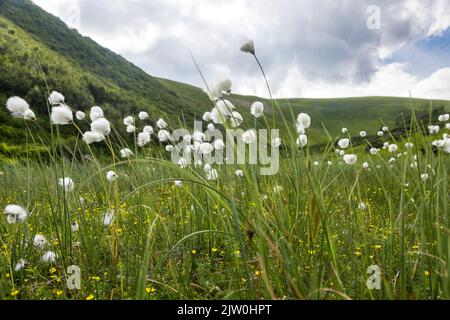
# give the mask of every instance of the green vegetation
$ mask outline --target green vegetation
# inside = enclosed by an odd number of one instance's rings
[[[169,122],[168,130],[191,125],[192,121],[211,109],[211,103],[201,89],[173,81],[153,78],[118,56],[69,29],[60,21],[25,0],[1,0],[0,8],[0,102],[5,102],[9,96],[18,95],[26,99],[37,114],[38,121],[26,121],[12,117],[5,108],[0,108],[0,219],[0,299],[383,299],[450,299],[449,146],[449,127],[441,117],[439,134],[429,134],[427,127],[449,110],[450,102],[380,97],[336,99],[294,99],[270,101],[254,97],[234,95],[226,97],[236,105],[244,118],[242,128],[271,128],[273,117],[281,130],[280,169],[274,176],[261,176],[260,165],[189,165],[167,161],[168,153],[162,143],[156,142],[156,131],[147,145],[138,148],[136,135],[162,115]],[[112,122],[112,131],[102,135],[102,141],[88,145],[80,138],[90,123],[83,119],[67,125],[50,125],[48,118],[47,96],[52,89],[62,92],[72,109],[87,111],[92,105],[101,105],[107,119]],[[312,125],[305,130],[310,143],[298,147],[295,119],[300,111],[311,115]],[[136,133],[125,133],[124,116],[135,115],[141,110],[150,112],[151,120],[136,120]],[[369,266],[380,267],[380,290],[368,288]],[[69,265],[80,267],[81,287],[68,287]],[[249,113],[249,106],[257,99],[266,104],[265,114],[256,120]],[[350,137],[350,145],[337,150],[336,141]],[[390,127],[380,138],[376,133],[384,124]],[[336,151],[344,152],[354,158],[354,164]],[[367,137],[358,137],[361,130],[367,131]],[[124,147],[134,155],[123,156]],[[367,150],[374,147],[381,149],[373,154]],[[440,140],[440,147],[432,146],[434,140]],[[347,134],[340,133],[343,126],[349,129]],[[182,138],[194,146],[190,136]],[[383,143],[392,145],[382,149]]]
[[[432,136],[423,135],[413,116],[404,136],[397,139],[388,132],[383,139],[400,147],[395,153],[383,150],[373,156],[362,146],[350,146],[345,152],[358,154],[357,164],[349,165],[334,153],[336,137],[330,137],[322,153],[312,153],[309,147],[298,149],[293,141],[282,142],[292,151],[281,160],[279,173],[272,176],[261,176],[256,165],[213,165],[218,179],[207,180],[204,169],[194,165],[183,168],[165,160],[166,152],[162,147],[157,154],[147,147],[139,148],[133,157],[121,159],[119,153],[124,141],[117,133],[112,133],[105,142],[109,158],[95,145],[74,148],[71,158],[59,151],[66,146],[57,136],[50,136],[51,146],[41,145],[48,159],[0,165],[0,208],[15,204],[23,206],[30,214],[21,222],[9,224],[6,215],[0,217],[0,299],[334,299],[450,299],[449,260],[449,154],[432,147],[430,141],[450,132],[447,128]],[[381,290],[372,290],[367,287],[367,268],[374,265],[380,268]],[[72,264],[81,268],[81,289],[72,289],[67,285],[68,269]],[[41,128],[21,123],[27,141],[38,140]],[[64,177],[73,179],[74,187],[64,190],[58,180]],[[112,169],[119,178],[110,182],[106,175]],[[40,248],[36,235],[46,237]],[[243,171],[243,178],[234,174],[237,168]],[[414,147],[406,148],[405,141],[414,143]],[[49,262],[49,251],[57,255]],[[108,212],[114,219],[105,222]]]

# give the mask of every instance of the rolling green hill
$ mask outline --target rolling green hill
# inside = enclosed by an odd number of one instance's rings
[[[326,142],[327,138],[326,130],[332,137],[340,134],[342,128],[347,127],[351,136],[358,136],[360,131],[366,130],[369,135],[375,135],[382,126],[387,125],[392,129],[404,126],[404,122],[409,122],[412,110],[416,111],[416,116],[421,117],[426,125],[431,115],[433,119],[437,119],[438,115],[450,111],[450,101],[444,100],[434,100],[414,99],[395,97],[357,97],[355,98],[308,99],[293,98],[289,99],[276,99],[275,103],[279,106],[274,109],[277,126],[281,131],[281,136],[287,136],[287,130],[284,123],[286,119],[290,131],[295,135],[295,119],[298,113],[305,112],[311,116],[312,120],[311,128],[308,132],[312,143],[320,144]],[[195,103],[206,111],[209,107],[209,102],[204,103],[202,99],[204,93],[197,88],[186,84],[164,79],[158,79],[165,87],[173,91],[188,103]],[[267,121],[271,121],[272,104],[270,100],[254,96],[246,96],[233,94],[228,98],[244,113],[248,113],[251,105],[255,101],[260,101],[264,103],[268,112]],[[257,121],[263,126],[263,120]],[[253,125],[253,121],[248,124]]]
[[[124,116],[143,110],[148,111],[154,120],[161,116],[167,117],[174,126],[179,122],[190,124],[194,118],[200,118],[204,112],[210,110],[212,105],[205,93],[199,88],[174,81],[152,77],[125,59],[66,26],[62,21],[41,9],[28,0],[0,0],[0,104],[4,105],[9,96],[17,95],[26,99],[38,115],[40,127],[48,128],[46,97],[49,91],[56,90],[61,92],[66,96],[66,100],[74,109],[87,110],[94,105],[101,105],[119,132],[124,133],[124,127],[121,122]],[[313,143],[323,143],[326,137],[323,126],[333,135],[338,133],[342,127],[348,127],[351,134],[356,136],[360,130],[365,130],[373,135],[383,123],[393,128],[402,124],[402,114],[407,118],[412,108],[426,114],[429,110],[430,102],[425,100],[382,97],[367,97],[363,98],[329,99],[289,99],[275,101],[282,111],[274,110],[278,125],[282,130],[282,136],[286,135],[282,118],[286,117],[294,129],[292,116],[304,111],[311,115],[313,122],[309,134]],[[19,153],[24,140],[24,131],[20,120],[12,118],[4,107],[0,107],[0,154]],[[257,97],[233,95],[229,98],[244,115],[244,126],[253,125],[253,120],[249,115],[249,106],[256,100],[264,101],[270,114],[271,102]],[[437,113],[442,109],[450,110],[450,101],[433,101],[432,104]],[[61,128],[69,143],[75,129],[70,127]]]
[[[327,139],[326,130],[332,137],[340,134],[342,128],[348,128],[350,136],[358,136],[360,131],[367,131],[368,135],[374,136],[381,127],[385,125],[392,129],[404,126],[404,121],[409,122],[412,110],[416,111],[416,116],[421,118],[426,125],[431,114],[433,119],[437,119],[438,115],[450,110],[450,101],[442,100],[435,100],[431,101],[420,99],[415,99],[392,97],[359,97],[355,98],[315,99],[285,99],[275,100],[283,114],[276,111],[276,119],[283,130],[283,117],[292,122],[299,112],[306,112],[311,116],[312,120],[311,128],[308,132],[312,143],[324,143]],[[249,107],[255,99],[262,101],[267,105],[271,105],[271,101],[249,96],[234,96],[232,101],[243,107]]]

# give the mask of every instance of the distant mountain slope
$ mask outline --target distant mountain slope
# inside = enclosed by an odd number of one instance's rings
[[[59,19],[46,12],[28,0],[1,0],[0,5],[0,14],[25,31],[35,39],[73,64],[80,67],[84,71],[94,74],[98,77],[108,80],[113,84],[139,97],[144,98],[159,109],[168,113],[177,113],[181,110],[190,113],[191,109],[185,104],[172,92],[166,89],[154,78],[120,56],[109,50],[100,46],[89,38],[81,36],[76,30],[70,29]]]
[[[10,147],[23,143],[25,134],[20,120],[12,118],[4,107],[6,100],[9,96],[18,95],[26,99],[37,113],[40,125],[48,128],[48,123],[46,98],[49,91],[56,90],[62,92],[66,97],[66,101],[75,109],[87,110],[94,105],[101,105],[110,119],[114,122],[118,131],[123,133],[124,127],[121,122],[124,116],[143,110],[148,111],[153,119],[163,116],[176,123],[180,118],[191,124],[193,117],[205,111],[191,100],[187,101],[177,96],[176,92],[164,86],[160,82],[118,55],[98,45],[90,39],[79,35],[77,31],[70,29],[57,18],[47,13],[28,0],[0,0],[0,105],[0,153],[9,153]],[[208,103],[208,97],[200,92],[196,98]],[[67,127],[63,131],[75,131]]]

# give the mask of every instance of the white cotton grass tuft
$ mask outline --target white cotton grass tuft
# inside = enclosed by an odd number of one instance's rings
[[[259,117],[263,116],[264,110],[264,105],[262,102],[256,101],[251,106],[251,113],[255,118],[259,118]]]
[[[115,216],[115,211],[113,210],[108,210],[104,215],[103,219],[103,223],[105,226],[109,226],[114,222]]]
[[[90,119],[92,122],[102,118],[104,118],[104,113],[101,107],[97,106],[93,106],[90,111]]]
[[[421,180],[425,182],[426,181],[429,179],[429,174],[425,173],[421,174]]]
[[[446,122],[450,120],[450,114],[442,114],[444,115],[440,115],[438,118],[439,121],[442,122]]]
[[[228,117],[228,115],[224,114],[216,107],[214,107],[211,112],[210,114],[211,122],[212,120],[214,124],[223,124]]]
[[[272,139],[272,141],[271,145],[275,148],[279,148],[281,146],[282,142],[281,138],[277,137],[277,138]]]
[[[244,174],[242,170],[240,169],[239,169],[235,171],[235,175],[240,178],[244,177]]]
[[[149,143],[150,143],[151,139],[150,133],[146,132],[148,131],[142,131],[144,132],[140,132],[137,137],[137,144],[139,147],[143,147]]]
[[[219,139],[216,139],[213,144],[215,150],[223,150],[225,148],[225,144],[224,144],[223,140]]]
[[[203,121],[208,122],[212,121],[212,119],[211,112],[205,112],[202,117]]]
[[[161,142],[166,142],[171,139],[171,137],[170,133],[166,130],[160,130],[158,133],[158,140]]]
[[[83,111],[77,111],[75,114],[75,115],[77,119],[78,120],[80,121],[85,119],[86,115]]]
[[[15,263],[14,270],[16,272],[18,272],[24,269],[27,263],[27,261],[22,258],[21,259],[20,258],[16,264]]]
[[[446,134],[444,134],[442,140],[434,140],[432,143],[433,146],[437,148],[441,149],[447,154],[449,154],[450,152],[450,137]]]
[[[365,203],[361,202],[358,206],[359,209],[362,210],[366,210],[367,209],[367,205]]]
[[[104,140],[105,138],[106,137],[102,134],[98,132],[96,132],[88,131],[84,133],[82,138],[85,143],[89,145],[95,142],[100,142]]]
[[[106,178],[109,182],[113,182],[117,180],[118,179],[118,175],[113,171],[108,171],[106,174]]]
[[[450,137],[446,137],[446,138],[442,140],[441,147],[446,154],[450,154]]]
[[[398,146],[395,144],[391,144],[388,146],[388,150],[390,153],[394,153],[398,151]]]
[[[4,208],[4,213],[9,224],[13,224],[22,222],[27,218],[28,214],[27,210],[22,207],[18,205],[12,204],[8,205]]]
[[[41,259],[44,263],[48,263],[52,264],[55,263],[58,256],[55,252],[51,251],[46,251],[48,252],[45,252]]]
[[[147,112],[143,111],[141,111],[140,113],[139,111],[138,117],[140,120],[144,120],[149,119],[149,114]]]
[[[368,162],[364,162],[362,166],[364,169],[369,169],[369,163]]]
[[[346,128],[342,128],[341,131],[342,134],[347,134],[348,133],[348,129]]]
[[[296,142],[298,146],[302,147],[302,148],[307,145],[308,141],[308,139],[306,135],[302,134],[300,135],[299,136],[299,137]]]
[[[343,159],[345,163],[349,165],[353,165],[356,164],[357,160],[357,156],[353,154],[347,154],[343,156]]]
[[[193,141],[198,142],[203,142],[205,139],[205,134],[203,132],[199,131],[194,131],[192,135],[192,137]]]
[[[297,117],[297,121],[296,125],[298,133],[301,134],[305,134],[305,130],[309,128],[311,124],[311,119],[309,115],[305,113],[300,113]]]
[[[143,132],[145,132],[149,134],[150,135],[154,133],[154,130],[152,126],[147,125],[147,127],[146,125],[143,129]]]
[[[216,169],[212,168],[210,171],[206,172],[206,177],[208,181],[215,180],[217,180],[218,176],[218,173]]]
[[[210,131],[214,131],[215,129],[215,127],[213,123],[209,123],[207,126],[207,130]]]
[[[340,147],[342,149],[347,149],[350,145],[350,140],[347,138],[345,138],[338,141],[339,148]]]
[[[242,140],[243,140],[245,144],[251,144],[255,142],[257,138],[256,133],[254,129],[250,129],[246,131],[242,134]]]
[[[65,98],[64,95],[59,92],[53,90],[48,98],[49,103],[53,106],[57,106],[64,103],[65,102]]]
[[[120,150],[120,154],[122,158],[128,158],[134,155],[132,151],[128,148],[124,148]]]
[[[25,100],[19,97],[15,96],[9,98],[6,103],[6,106],[9,111],[12,115],[14,117],[20,118],[24,118],[24,114],[27,110],[31,110],[29,105]]]
[[[222,98],[224,94],[228,96],[231,92],[232,84],[231,80],[227,79],[222,81],[221,81],[212,87],[211,92],[211,98],[215,100],[218,99]]]
[[[163,129],[167,128],[168,124],[167,123],[164,119],[160,118],[159,118],[156,123],[156,124],[159,129]]]
[[[211,120],[216,124],[223,124],[227,119],[231,117],[235,118],[232,123],[232,126],[236,127],[240,125],[243,121],[242,117],[238,112],[234,113],[235,107],[231,102],[225,99],[220,100],[215,102],[215,107],[211,110],[210,115]]]
[[[237,111],[233,111],[229,118],[230,119],[230,123],[233,128],[237,128],[238,127],[242,124],[243,120],[243,119],[242,115],[238,112]]]
[[[34,112],[30,109],[26,109],[28,110],[25,110],[22,116],[24,120],[36,120],[36,116]]]
[[[126,129],[127,133],[134,133],[136,131],[136,127],[133,125],[128,125]]]
[[[428,126],[429,133],[432,135],[434,134],[438,134],[440,130],[440,127],[437,125],[430,125],[432,126]]]
[[[48,243],[48,242],[45,236],[44,236],[40,234],[36,234],[34,237],[33,241],[33,245],[37,248],[42,250],[42,248],[43,250]]]
[[[367,136],[367,132],[365,131],[361,131],[360,133],[360,137],[365,138]]]
[[[105,118],[98,118],[98,119],[92,122],[90,126],[91,130],[91,132],[95,132],[101,134],[101,135],[106,136],[110,134],[111,130],[110,122]]]
[[[435,140],[431,142],[432,146],[439,148],[441,147],[442,141],[440,140]]]
[[[72,232],[78,232],[79,230],[79,226],[77,222],[73,222],[71,225],[71,228]]]
[[[61,105],[53,107],[52,108],[50,118],[52,124],[59,125],[66,125],[70,124],[73,120],[73,113],[69,106],[65,105],[66,104],[61,104]]]
[[[382,131],[378,131],[377,134],[378,137],[382,137],[384,134],[384,132]]]
[[[241,46],[240,49],[242,52],[249,53],[255,55],[255,50],[254,41],[249,39],[248,39],[244,41]]]
[[[183,182],[180,180],[175,180],[174,183],[175,186],[178,187],[182,187],[183,186]]]
[[[379,151],[379,149],[372,147],[369,151],[372,155],[376,155]]]
[[[165,150],[168,152],[172,152],[173,151],[175,147],[174,146],[169,144],[170,145],[166,145]]]
[[[71,192],[75,189],[75,185],[73,181],[70,177],[63,177],[58,180],[58,184],[62,187],[63,187],[63,190],[67,192]]]
[[[124,118],[123,121],[123,122],[125,126],[129,126],[134,125],[134,118],[132,116],[128,116]]]

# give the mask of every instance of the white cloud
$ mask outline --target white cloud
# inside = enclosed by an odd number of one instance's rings
[[[192,51],[208,81],[212,83],[227,78],[233,79],[235,92],[267,96],[264,82],[251,56],[239,52],[239,42],[247,36],[255,40],[257,52],[269,77],[272,89],[276,96],[291,97],[330,97],[376,95],[408,96],[410,91],[416,96],[439,98],[450,98],[448,66],[437,66],[427,74],[417,75],[415,63],[388,61],[398,50],[413,47],[416,42],[432,36],[440,36],[450,25],[450,2],[446,0],[343,0],[329,1],[323,0],[279,1],[261,0],[250,1],[240,0],[154,0],[150,1],[142,0],[121,1],[117,0],[32,0],[67,22],[75,20],[73,10],[67,10],[78,6],[80,15],[78,28],[81,33],[122,55],[151,74],[203,86],[187,51]],[[369,30],[366,26],[368,5],[378,5],[381,10],[381,30]]]
[[[450,68],[439,69],[428,77],[423,79],[419,79],[405,71],[407,67],[405,64],[393,63],[381,67],[372,77],[369,81],[357,83],[332,83],[321,81],[308,81],[304,75],[294,66],[290,69],[276,94],[278,97],[295,97],[322,98],[344,97],[367,96],[375,96],[380,95],[387,96],[410,97],[408,96],[435,99],[450,99]],[[253,95],[259,92],[252,92]]]
[[[428,77],[418,82],[414,88],[413,93],[415,95],[423,97],[433,98],[450,99],[450,68],[444,68],[438,70]]]

